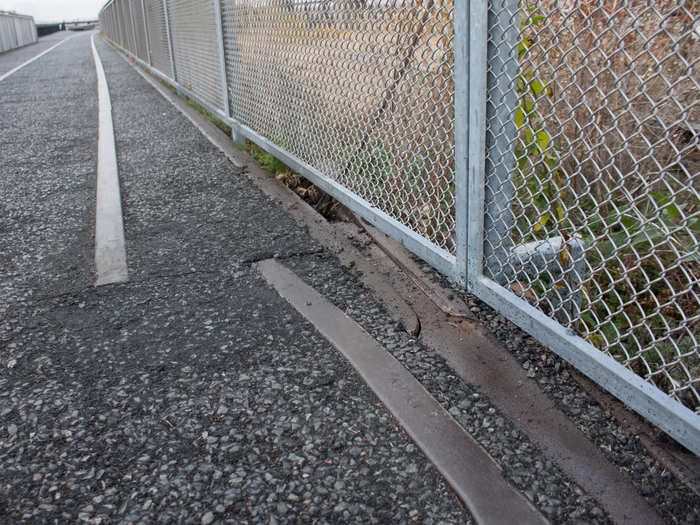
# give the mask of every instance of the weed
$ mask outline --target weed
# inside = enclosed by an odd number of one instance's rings
[[[261,167],[270,172],[275,176],[281,173],[287,173],[291,171],[289,167],[270,153],[265,151],[256,144],[246,139],[246,144],[245,149],[261,166]]]
[[[213,124],[229,136],[231,135],[231,127],[222,121],[212,113],[205,108],[200,104],[193,100],[188,98],[186,103],[191,107],[196,110],[203,115]]]
[[[159,80],[161,84],[174,93],[177,93],[177,88],[173,85],[165,80],[161,78]]]

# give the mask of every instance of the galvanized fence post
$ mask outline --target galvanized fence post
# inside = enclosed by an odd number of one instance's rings
[[[486,102],[486,122],[498,122],[499,126],[490,126],[486,132],[486,148],[484,194],[485,207],[484,214],[484,274],[502,284],[510,277],[508,262],[513,245],[511,234],[514,223],[514,217],[512,208],[515,197],[515,142],[518,132],[515,117],[518,101],[514,83],[519,70],[518,57],[520,0],[504,0],[500,2],[490,2],[488,13],[488,52],[487,92],[493,94]]]
[[[172,79],[176,81],[176,72],[174,54],[174,49],[171,35],[170,24],[170,19],[169,15],[168,2],[167,0],[163,0],[164,13],[165,19],[166,33],[168,45],[169,54],[171,66],[171,71]]]
[[[151,48],[150,37],[149,33],[147,16],[145,6],[145,0],[141,0],[141,7],[143,16],[144,26],[144,32],[146,41],[147,51],[146,53],[149,66],[152,66]]]
[[[131,2],[126,2],[125,5],[128,10],[131,23],[131,32],[133,40],[133,45],[135,47],[131,50],[134,55],[138,56],[138,40],[136,34],[136,24],[133,11]]]
[[[217,41],[220,59],[220,70],[223,93],[224,112],[227,116],[231,116],[230,109],[226,62],[223,32],[223,26],[220,0],[213,0],[214,4],[216,23],[217,37]]]
[[[468,146],[468,205],[467,236],[468,242],[467,255],[467,289],[472,291],[474,279],[481,275],[483,268],[484,232],[484,193],[485,171],[486,95],[487,61],[487,24],[488,0],[471,0],[469,4],[469,61]]]
[[[467,205],[468,191],[468,171],[469,151],[468,136],[470,132],[468,110],[470,94],[468,77],[470,41],[469,43],[470,25],[470,18],[466,2],[458,2],[454,8],[454,30],[455,54],[454,75],[454,100],[455,128],[454,132],[455,164],[455,195],[456,265],[453,278],[459,284],[465,287],[467,279],[467,219],[468,209]]]

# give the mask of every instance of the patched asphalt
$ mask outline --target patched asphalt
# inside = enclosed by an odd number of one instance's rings
[[[471,519],[446,483],[341,356],[251,269],[251,262],[265,258],[310,257],[322,251],[305,230],[262,193],[108,46],[98,43],[112,97],[125,222],[130,283],[94,289],[92,251],[97,110],[95,78],[88,36],[81,34],[0,84],[0,130],[2,137],[0,256],[3,270],[0,333],[0,522],[173,523],[397,522],[464,523]]]

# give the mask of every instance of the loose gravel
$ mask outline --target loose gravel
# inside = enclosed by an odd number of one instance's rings
[[[501,466],[511,484],[519,489],[554,523],[609,523],[610,519],[597,502],[574,483],[480,392],[460,379],[439,355],[403,331],[402,327],[392,321],[383,307],[361,283],[354,271],[343,268],[334,256],[318,255],[313,257],[297,257],[284,262],[296,273],[359,323],[399,360],[457,420],[466,430],[472,434]],[[613,417],[588,397],[571,377],[565,363],[473,297],[465,297],[472,311],[494,332],[501,343],[520,356],[524,368],[533,370],[532,378],[550,395],[555,393],[559,405],[568,407],[567,413],[576,423],[629,477],[643,496],[670,523],[698,523],[700,516],[700,505],[697,497],[650,457],[637,441],[616,424]]]
[[[228,275],[198,275],[92,290],[76,297],[51,299],[15,312],[0,336],[14,343],[16,364],[0,374],[0,494],[0,520],[7,523],[90,522],[198,523],[213,520],[234,523],[278,522],[459,523],[470,521],[443,480],[344,360],[293,310],[248,269]]]

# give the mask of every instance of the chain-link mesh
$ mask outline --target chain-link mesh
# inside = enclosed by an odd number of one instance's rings
[[[150,51],[150,55],[152,67],[164,74],[170,75],[171,71],[171,65],[170,52],[167,35],[165,9],[163,0],[145,0],[144,6],[145,6],[149,35]]]
[[[179,83],[219,109],[223,108],[223,88],[220,65],[221,61],[217,39],[215,9],[214,0],[193,2],[188,0],[168,0],[168,11],[170,19],[171,35],[174,51],[176,78]]]
[[[145,30],[144,19],[141,0],[129,0],[131,13],[134,29],[136,48],[136,54],[141,60],[148,61],[147,50],[147,44]]]
[[[698,3],[660,0],[577,1],[490,0],[491,19],[495,22],[489,41],[489,106],[487,163],[485,273],[695,411],[699,410],[700,353],[698,344],[700,329],[700,192],[698,134],[700,130],[699,76],[697,68],[700,55]]]
[[[136,53],[136,47],[132,21],[129,4],[129,0],[123,0],[117,3],[119,11],[120,21],[122,22],[123,44],[125,48],[135,55]]]
[[[409,1],[393,2],[323,1],[310,2],[225,0],[221,2],[232,115],[235,119],[263,135],[438,246],[455,253],[454,172],[453,18],[451,1]]]
[[[483,240],[484,274],[695,411],[699,412],[700,255],[699,88],[700,23],[697,3],[662,0],[560,0],[489,0],[484,235],[469,240],[472,255]],[[453,0],[219,0],[144,0],[152,66],[201,97],[212,108],[225,112],[227,86],[232,124],[240,124],[315,169],[308,172],[337,182],[343,193],[361,197],[405,227],[431,243],[431,255],[451,253],[458,262],[466,259],[456,248],[455,145],[455,109],[455,61],[455,16]],[[127,0],[116,0],[100,14],[110,38],[138,54],[144,34],[132,27],[139,15],[124,10]],[[225,69],[221,65],[216,9],[220,7]],[[520,304],[517,316],[527,309],[511,295],[504,310]],[[469,274],[478,277],[479,264],[470,264]],[[475,178],[481,167],[469,159]],[[478,93],[469,93],[470,104],[478,103]],[[469,130],[470,149],[478,130]],[[479,200],[478,187],[469,196]],[[470,41],[478,47],[478,34]]]
[[[116,24],[117,31],[116,36],[116,40],[121,46],[126,48],[128,44],[126,39],[125,22],[123,14],[123,10],[121,6],[122,2],[116,2],[112,4],[112,8],[114,12]]]

